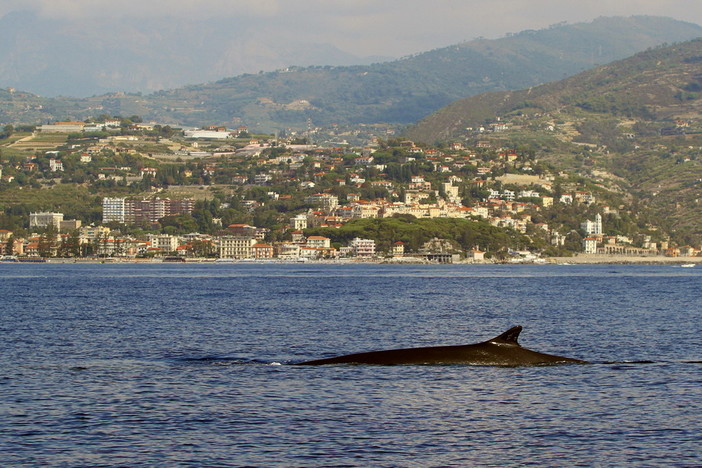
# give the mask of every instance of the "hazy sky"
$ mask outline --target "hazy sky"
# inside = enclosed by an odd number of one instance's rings
[[[92,18],[109,16],[127,18],[133,16],[174,16],[204,20],[215,18],[231,20],[232,26],[244,33],[254,31],[281,38],[292,37],[299,41],[332,44],[343,50],[359,56],[381,55],[395,57],[449,45],[480,36],[495,38],[527,29],[538,29],[563,21],[571,23],[591,20],[599,16],[644,15],[666,16],[702,25],[702,2],[697,0],[403,0],[0,0],[0,16],[12,11],[29,10],[48,18]]]

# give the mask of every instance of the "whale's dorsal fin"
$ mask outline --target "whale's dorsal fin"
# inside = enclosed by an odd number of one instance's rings
[[[516,326],[511,328],[502,334],[488,341],[490,342],[504,344],[509,344],[519,346],[519,344],[517,340],[519,335],[522,330],[522,326]]]

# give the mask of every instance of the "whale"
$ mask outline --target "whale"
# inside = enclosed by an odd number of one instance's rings
[[[496,337],[486,341],[473,344],[453,346],[441,346],[383,350],[350,354],[333,357],[300,362],[294,365],[308,365],[312,366],[341,364],[360,365],[450,365],[501,366],[509,367],[524,366],[535,366],[586,363],[587,361],[566,357],[542,353],[522,347],[518,342],[518,338],[523,326],[515,326]]]

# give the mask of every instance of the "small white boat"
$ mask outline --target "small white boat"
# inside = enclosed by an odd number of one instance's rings
[[[686,264],[682,264],[679,266],[686,268],[696,267],[694,263],[684,263]]]

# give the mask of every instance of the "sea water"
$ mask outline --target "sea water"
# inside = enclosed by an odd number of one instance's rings
[[[184,264],[0,264],[0,465],[17,467],[174,466],[394,466],[690,466],[702,466],[702,269],[671,266],[545,266],[541,265],[459,266]],[[587,360],[593,364],[537,367],[413,366],[290,366],[294,362],[361,351],[420,346],[469,344],[494,337],[514,325],[525,326],[519,342],[530,349]]]

